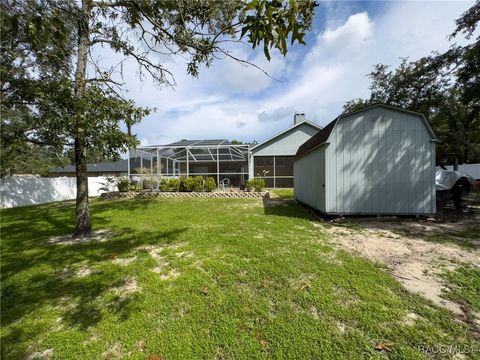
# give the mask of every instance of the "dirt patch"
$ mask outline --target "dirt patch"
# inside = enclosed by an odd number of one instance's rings
[[[180,276],[181,274],[177,271],[174,269],[173,269],[168,272],[168,273],[160,275],[160,279],[163,280],[172,280]]]
[[[116,359],[122,359],[127,357],[132,353],[130,352],[126,353],[126,354],[122,352],[122,345],[119,343],[114,343],[111,347],[102,354],[102,359],[107,359],[111,360]]]
[[[419,317],[416,313],[408,313],[405,317],[403,323],[408,326],[413,326]]]
[[[70,235],[56,236],[49,239],[49,244],[62,245],[68,245],[79,244],[97,241],[98,242],[102,242],[107,241],[111,234],[108,230],[96,230],[98,231],[93,231],[91,237],[75,237],[75,238]]]
[[[181,258],[190,258],[194,256],[194,253],[190,251],[186,251],[184,252],[179,252],[175,254],[176,257]]]
[[[53,349],[47,349],[41,352],[36,352],[32,354],[27,357],[27,360],[35,360],[44,359],[48,359],[52,358],[53,354]]]
[[[138,285],[136,278],[133,276],[131,276],[126,278],[123,284],[115,288],[114,287],[114,292],[122,299],[123,299],[127,298],[130,294],[141,291],[141,289]]]
[[[343,322],[339,321],[336,322],[336,327],[338,332],[343,335],[344,333],[345,335],[346,330],[346,326]]]
[[[442,298],[446,285],[438,273],[447,268],[453,268],[465,262],[480,266],[480,248],[475,245],[480,243],[480,237],[463,236],[472,226],[480,221],[479,214],[454,222],[417,220],[409,219],[399,219],[395,218],[384,220],[380,218],[349,219],[347,224],[329,225],[316,225],[321,227],[331,235],[339,246],[354,254],[358,254],[371,260],[386,265],[392,273],[407,290],[420,294],[429,299],[438,305],[446,308],[458,315],[464,315],[461,305],[455,302]],[[446,242],[441,239],[458,236],[472,246],[467,248],[453,242]]]
[[[122,266],[127,266],[134,262],[137,258],[135,255],[134,257],[126,258],[114,258],[116,259],[112,260],[112,263]]]
[[[84,277],[89,276],[92,272],[91,268],[86,265],[84,265],[75,271],[75,276],[78,277]]]

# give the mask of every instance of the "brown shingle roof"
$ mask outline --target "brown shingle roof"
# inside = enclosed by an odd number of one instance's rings
[[[298,159],[315,148],[321,145],[327,141],[338,119],[338,118],[331,122],[316,134],[300,146],[295,156],[294,160]]]

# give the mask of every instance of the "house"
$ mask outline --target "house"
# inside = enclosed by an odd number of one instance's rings
[[[294,187],[295,197],[298,201],[327,214],[370,214],[374,215],[387,214],[423,215],[435,213],[436,209],[435,178],[435,147],[436,137],[426,119],[422,114],[382,104],[377,104],[355,112],[339,116],[299,148],[294,160]]]
[[[265,177],[267,187],[293,187],[293,158],[299,146],[319,131],[321,127],[305,119],[305,114],[297,112],[294,116],[294,122],[291,127],[257,145],[247,144],[234,144],[224,139],[202,140],[184,140],[164,145],[141,146],[134,150],[130,150],[129,160],[144,165],[140,167],[133,166],[131,162],[127,169],[130,177],[138,179],[145,177],[179,177],[194,176],[213,177],[217,184],[238,187],[251,178],[259,176]]]
[[[249,159],[249,177],[251,178],[260,176],[265,178],[267,187],[273,188],[277,188],[293,187],[293,159],[300,145],[309,139],[319,131],[321,127],[307,120],[304,113],[295,113],[294,118],[293,125],[289,128],[270,138],[250,148]]]

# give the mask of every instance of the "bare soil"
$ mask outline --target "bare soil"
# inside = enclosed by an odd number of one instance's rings
[[[332,236],[337,245],[351,253],[362,256],[375,262],[385,265],[404,287],[408,290],[422,295],[436,304],[446,308],[461,317],[467,317],[464,307],[460,304],[446,299],[442,296],[447,287],[439,274],[446,269],[453,269],[462,263],[470,263],[480,267],[480,230],[480,209],[474,209],[474,213],[463,214],[443,212],[439,218],[426,220],[401,218],[351,218],[318,226],[324,227]]]

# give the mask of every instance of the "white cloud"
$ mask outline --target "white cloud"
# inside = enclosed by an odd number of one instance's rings
[[[175,59],[169,59],[166,63],[175,74],[178,85],[175,90],[167,88],[159,91],[148,82],[139,87],[134,66],[127,63],[130,94],[140,105],[159,108],[157,112],[146,119],[135,129],[143,141],[150,143],[165,143],[184,138],[235,138],[245,141],[265,139],[291,125],[294,111],[304,111],[309,119],[324,125],[340,113],[345,102],[353,98],[369,96],[369,80],[366,76],[377,62],[397,66],[400,57],[416,58],[427,55],[433,50],[444,51],[451,45],[446,36],[454,29],[454,22],[474,2],[405,2],[383,3],[382,13],[373,13],[364,9],[360,11],[350,9],[348,4],[321,6],[320,11],[326,11],[326,29],[316,34],[314,42],[304,51],[291,50],[285,59],[275,51],[271,63],[267,62],[262,55],[247,48],[235,49],[235,55],[254,61],[282,82],[274,81],[255,68],[247,68],[230,60],[216,61],[211,68],[201,68],[199,80],[188,77],[184,63]]]
[[[371,20],[366,12],[362,12],[350,16],[344,24],[336,28],[325,30],[321,35],[321,39],[323,39],[326,44],[330,44],[339,42],[343,43],[354,44],[357,42],[361,42],[369,38],[372,34],[373,24]]]

